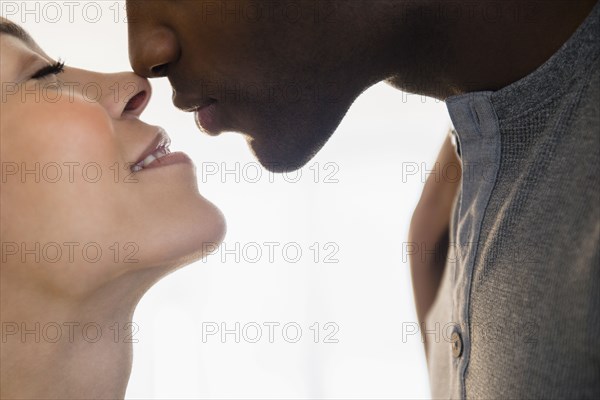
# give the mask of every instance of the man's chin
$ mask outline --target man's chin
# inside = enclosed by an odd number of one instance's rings
[[[281,146],[264,144],[252,138],[248,138],[248,143],[252,151],[259,162],[264,168],[273,173],[281,173],[292,172],[301,168],[307,164],[312,159],[316,153],[304,150],[299,146],[292,151],[282,149]]]

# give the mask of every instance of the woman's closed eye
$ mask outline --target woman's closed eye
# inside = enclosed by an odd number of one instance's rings
[[[52,64],[47,65],[43,67],[34,73],[31,77],[31,79],[40,80],[45,78],[51,75],[55,76],[65,71],[64,70],[65,63],[60,60]]]

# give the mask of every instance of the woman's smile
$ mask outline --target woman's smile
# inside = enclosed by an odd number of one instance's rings
[[[171,152],[170,148],[171,140],[170,138],[164,129],[159,127],[157,130],[156,135],[150,144],[131,166],[131,172],[139,172],[143,170],[180,163],[188,164],[193,166],[192,160],[184,152]]]

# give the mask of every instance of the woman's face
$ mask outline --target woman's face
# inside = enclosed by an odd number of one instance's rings
[[[148,164],[154,159],[148,154],[163,155],[166,138],[160,128],[143,123],[138,119],[150,97],[151,89],[147,81],[131,73],[101,74],[68,67],[58,74],[59,66],[51,67],[55,62],[27,37],[20,37],[19,28],[2,18],[0,71],[1,93],[0,116],[2,180],[0,185],[2,254],[2,280],[20,278],[34,286],[80,295],[128,272],[156,267],[163,272],[197,259],[213,249],[223,238],[225,226],[221,212],[198,193],[194,166],[186,155],[173,153]]]

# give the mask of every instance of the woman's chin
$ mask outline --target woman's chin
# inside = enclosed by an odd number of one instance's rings
[[[175,215],[161,217],[166,219],[162,226],[154,226],[151,234],[145,236],[144,243],[140,243],[140,252],[144,254],[145,264],[149,266],[162,266],[176,268],[198,261],[216,250],[223,240],[226,233],[226,223],[222,212],[214,205],[199,195],[198,207],[180,207]]]

